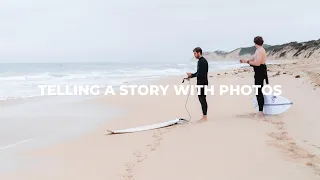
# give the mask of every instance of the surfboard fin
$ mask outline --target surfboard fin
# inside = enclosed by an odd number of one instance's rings
[[[179,118],[179,121],[184,121],[189,122],[189,120],[183,118]]]

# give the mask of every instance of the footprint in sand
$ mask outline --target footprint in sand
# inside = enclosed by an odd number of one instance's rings
[[[125,164],[126,169],[126,173],[127,172],[131,173],[133,168],[134,168],[135,164],[134,164],[130,162],[129,162]]]
[[[133,175],[124,175],[123,178],[123,180],[134,180]]]
[[[135,152],[134,155],[137,159],[136,162],[139,163],[146,159],[147,158],[147,154],[143,152],[138,151],[140,152]]]
[[[246,114],[236,115],[237,118],[254,118],[255,117],[255,113],[249,113],[251,114]]]
[[[284,129],[284,127],[285,123],[280,121],[274,122],[275,121],[271,121],[270,120],[271,124],[276,125],[277,129],[280,130]]]
[[[293,139],[287,136],[289,134],[286,132],[279,132],[275,133],[277,132],[273,132],[268,135],[275,139],[280,140],[284,140],[288,141],[293,140]]]
[[[153,143],[152,144],[148,144],[147,147],[149,147],[150,152],[151,151],[155,151],[159,145],[160,144]]]
[[[133,174],[133,170],[136,165],[136,164],[141,162],[147,158],[147,154],[139,151],[135,152],[133,154],[136,158],[136,163],[130,162],[125,163],[125,174],[122,176],[124,180],[133,180],[134,178]]]
[[[150,149],[150,151],[155,151],[160,145],[160,143],[163,138],[163,134],[164,134],[170,131],[170,129],[168,130],[167,128],[167,130],[163,132],[159,130],[156,132],[154,132],[153,137],[152,135],[153,141],[152,143],[147,145],[147,147],[151,148]]]
[[[124,176],[123,174],[123,179],[126,180],[132,180],[133,178],[133,174],[132,176],[134,166],[136,165],[130,162],[129,162],[125,164],[125,170],[126,172]]]
[[[279,121],[277,122],[271,122],[272,124],[277,125],[284,125],[284,122]]]
[[[126,163],[125,166],[125,175],[123,175],[123,179],[126,180],[133,180],[134,178],[133,174],[133,170],[136,164],[143,162],[148,156],[146,152],[138,151],[137,151],[133,153],[133,154],[136,159],[135,163],[131,162]],[[159,129],[157,130],[153,133],[152,138],[152,143],[145,145],[151,150],[149,151],[154,151],[160,146],[160,142],[163,138],[163,134],[170,132],[172,127],[167,127],[169,128]]]
[[[316,164],[320,164],[320,159],[315,155],[310,153],[306,150],[297,146],[297,145],[292,138],[288,137],[288,133],[286,132],[280,132],[276,133],[275,132],[268,134],[279,142],[273,145],[279,148],[286,150],[290,155],[293,159],[299,159],[297,160],[307,159],[308,161],[303,163],[305,164],[305,165],[312,168],[315,174],[320,175],[320,167]],[[305,139],[304,142],[307,142]]]

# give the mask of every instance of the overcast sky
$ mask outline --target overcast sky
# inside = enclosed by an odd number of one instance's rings
[[[174,61],[180,62],[187,61],[192,57],[192,49],[197,46],[202,47],[204,51],[223,50],[228,51],[240,47],[253,45],[253,37],[259,35],[263,36],[266,44],[279,44],[294,41],[306,41],[320,38],[319,8],[320,4],[319,0],[220,0],[160,0],[156,1],[146,0],[50,0],[0,0],[0,62],[8,61],[12,62],[17,61],[28,62],[32,61],[43,62],[50,62],[65,61],[69,62],[80,61]]]

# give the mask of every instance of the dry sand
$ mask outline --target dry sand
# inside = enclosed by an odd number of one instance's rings
[[[320,61],[310,60],[284,65],[269,65],[269,79],[270,85],[282,84],[282,95],[293,101],[293,106],[285,113],[275,116],[267,116],[265,120],[257,120],[248,115],[255,112],[252,105],[253,96],[208,95],[208,122],[195,123],[201,116],[201,108],[196,95],[190,96],[187,107],[191,115],[191,123],[179,125],[161,129],[121,135],[107,135],[106,129],[120,129],[161,122],[181,117],[189,118],[185,108],[186,96],[176,96],[172,88],[167,96],[108,96],[95,100],[98,103],[112,105],[126,109],[127,113],[114,119],[95,131],[73,141],[24,154],[24,156],[36,158],[49,158],[39,164],[0,175],[0,180],[69,180],[73,179],[80,180],[159,180],[174,179],[193,180],[197,179],[206,180],[218,179],[223,180],[237,179],[250,180],[282,180],[286,179],[295,180],[307,180],[320,179],[320,123],[319,118],[320,84],[319,73]],[[218,86],[222,84],[231,85],[253,85],[253,73],[251,67],[229,71],[210,73],[210,85]],[[166,85],[180,85],[183,76],[163,79],[154,83]],[[194,78],[190,83],[195,84],[196,80]]]

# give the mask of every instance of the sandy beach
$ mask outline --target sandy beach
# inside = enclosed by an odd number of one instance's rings
[[[266,120],[258,120],[249,115],[255,111],[251,100],[256,96],[230,95],[208,95],[208,122],[196,123],[201,116],[201,107],[196,95],[190,96],[187,103],[187,108],[191,116],[190,122],[160,129],[134,133],[117,135],[109,135],[106,130],[122,129],[163,122],[181,117],[189,119],[189,115],[185,108],[187,97],[183,95],[177,96],[170,87],[166,96],[142,96],[138,95],[130,96],[106,96],[92,100],[89,102],[122,109],[126,112],[113,118],[96,129],[82,135],[76,139],[34,150],[25,152],[18,157],[27,158],[30,162],[27,166],[0,173],[0,180],[90,180],[163,180],[167,179],[200,180],[210,180],[214,179],[225,180],[235,179],[242,180],[282,180],[286,179],[295,180],[311,180],[320,179],[320,134],[319,107],[317,103],[320,101],[320,60],[303,60],[285,64],[267,66],[270,85],[281,85],[282,95],[292,101],[293,105],[289,110],[280,115],[266,116]],[[253,70],[250,66],[242,68],[209,73],[209,85],[253,85]],[[183,75],[161,79],[152,83],[159,85],[181,85]],[[195,84],[197,79],[192,79],[190,83]],[[186,81],[184,85],[190,82]]]

